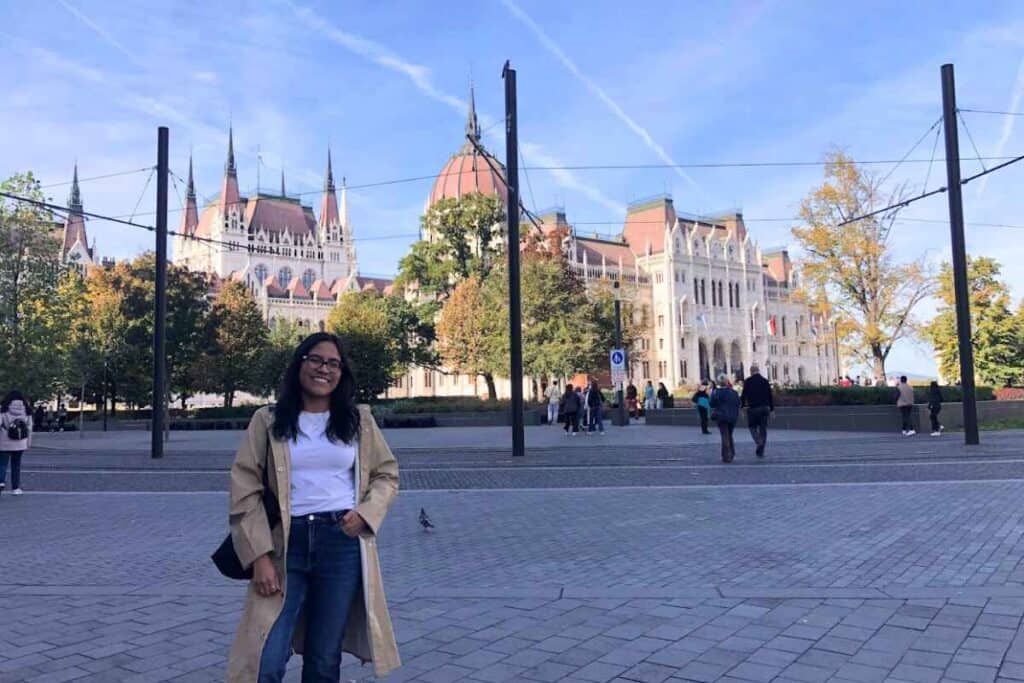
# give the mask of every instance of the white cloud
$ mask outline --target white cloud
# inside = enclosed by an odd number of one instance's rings
[[[198,71],[192,74],[193,79],[199,82],[207,84],[217,84],[219,80],[217,74],[211,71]]]

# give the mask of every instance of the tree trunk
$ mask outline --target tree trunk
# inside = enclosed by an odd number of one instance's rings
[[[483,373],[482,377],[483,376],[487,385],[488,391],[488,401],[493,402],[497,401],[496,389],[493,375],[489,373]]]
[[[885,365],[885,359],[876,354],[873,359],[873,371],[876,381],[880,379],[884,382],[886,380]]]

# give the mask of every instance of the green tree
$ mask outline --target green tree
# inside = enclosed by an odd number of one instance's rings
[[[490,278],[488,282],[481,282],[478,275],[471,275],[458,283],[445,302],[437,322],[438,345],[440,356],[446,366],[457,373],[482,376],[487,384],[489,400],[497,400],[494,376],[508,371],[507,297],[502,297],[499,278]]]
[[[195,393],[200,383],[198,374],[203,348],[206,319],[211,307],[207,296],[209,284],[205,275],[191,271],[183,267],[169,264],[167,274],[166,367],[169,394],[177,396],[184,409],[187,398]]]
[[[19,388],[33,398],[51,395],[58,378],[52,359],[54,339],[50,336],[45,316],[46,304],[51,303],[63,268],[60,261],[59,226],[49,211],[25,202],[0,198],[0,330],[0,358],[18,358],[16,363],[0,363],[0,386]],[[45,200],[38,180],[30,172],[14,175],[0,183],[0,191],[38,201]]]
[[[257,393],[261,391],[262,362],[267,344],[268,331],[256,303],[243,283],[227,282],[217,296],[206,319],[203,341],[203,352],[200,362],[200,389],[223,395],[224,406],[229,407],[233,405],[236,392],[243,391]]]
[[[385,297],[375,292],[350,292],[342,295],[327,317],[326,328],[342,338],[346,352],[353,364],[356,378],[358,400],[368,402],[385,392],[392,382],[403,373],[410,360],[405,348],[409,343],[406,332],[396,322],[393,313],[391,297]]]
[[[304,331],[294,323],[283,319],[276,319],[269,328],[266,345],[260,365],[261,370],[260,379],[260,394],[266,396],[273,395],[278,388],[284,373],[295,349],[304,337]]]
[[[844,321],[844,347],[851,356],[871,366],[876,379],[884,378],[886,358],[899,340],[915,335],[914,308],[931,294],[933,281],[923,257],[911,262],[897,262],[887,239],[899,209],[841,225],[844,221],[898,203],[902,192],[885,193],[878,178],[861,169],[842,152],[834,151],[827,155],[823,183],[804,199],[799,213],[805,224],[792,230],[805,255],[802,265],[803,278],[812,290],[825,292],[832,307]]]
[[[1024,330],[1020,315],[1014,315],[1008,286],[1000,279],[1001,267],[997,261],[989,257],[968,257],[968,287],[975,371],[979,380],[986,384],[1000,386],[1008,382],[1019,382],[1024,374]],[[960,380],[959,355],[952,267],[948,262],[941,267],[937,280],[937,294],[940,304],[937,314],[923,329],[924,336],[931,342],[936,353],[941,374],[950,381]]]
[[[458,198],[445,198],[433,204],[421,218],[422,231],[430,238],[415,243],[408,255],[401,260],[396,284],[401,288],[414,288],[422,295],[443,297],[448,295],[458,282],[474,274],[483,281],[499,261],[499,255],[504,252],[503,230],[506,218],[504,203],[497,196],[471,193]]]

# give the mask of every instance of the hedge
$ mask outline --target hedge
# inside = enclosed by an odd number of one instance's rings
[[[510,410],[511,404],[510,400],[487,401],[472,397],[423,397],[419,398],[384,400],[373,405],[375,415],[388,415],[438,413],[474,412],[497,412]],[[527,409],[534,407],[538,404],[528,404]]]
[[[803,387],[774,388],[775,404],[782,406],[849,405],[887,405],[895,403],[896,388],[892,387],[850,387],[828,386],[807,386]],[[959,386],[941,386],[942,402],[961,402],[962,393]],[[976,388],[977,400],[987,401],[997,399],[996,392],[990,387],[981,386]],[[927,403],[929,388],[925,386],[914,386],[915,403]],[[674,393],[678,398],[685,399],[680,402],[684,407],[696,388],[678,388]]]

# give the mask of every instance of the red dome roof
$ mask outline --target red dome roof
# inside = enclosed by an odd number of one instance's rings
[[[466,129],[466,133],[476,144],[467,140],[457,153],[450,158],[436,178],[427,202],[427,209],[443,198],[457,198],[476,192],[486,195],[495,195],[507,202],[506,188],[501,178],[505,172],[504,166],[490,154],[484,150],[480,142],[481,134],[475,108],[475,98],[471,89]]]
[[[501,177],[492,169],[491,165],[503,175],[505,169],[501,163],[488,154],[490,163],[474,148],[464,148],[447,161],[435,181],[427,203],[427,209],[443,198],[458,198],[464,195],[476,192],[488,195],[497,195],[505,202],[507,196],[506,189]]]

